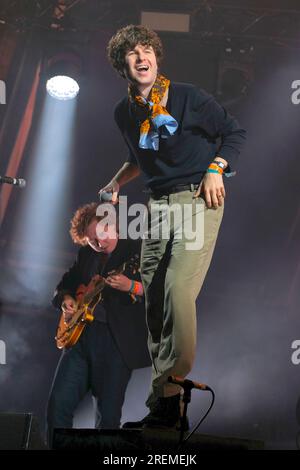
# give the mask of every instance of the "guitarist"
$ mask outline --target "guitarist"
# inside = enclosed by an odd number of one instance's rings
[[[122,274],[113,272],[123,263],[140,251],[139,241],[119,239],[115,227],[110,226],[105,240],[96,228],[101,217],[96,216],[97,203],[91,203],[79,208],[71,221],[70,233],[74,243],[81,245],[75,263],[63,276],[56,289],[53,300],[53,305],[62,311],[66,322],[70,320],[76,311],[76,292],[79,286],[88,285],[94,275],[99,274],[105,278],[105,285],[102,295],[103,300],[97,304],[94,313],[95,320],[86,325],[79,339],[73,347],[64,350],[57,367],[47,406],[47,428],[49,445],[51,446],[54,428],[72,428],[73,416],[76,408],[87,392],[91,391],[96,403],[96,412],[95,427],[100,428],[116,428],[120,426],[121,412],[127,386],[133,369],[149,366],[150,360],[147,345],[147,333],[143,297],[143,289],[138,272],[130,270],[130,266]]]

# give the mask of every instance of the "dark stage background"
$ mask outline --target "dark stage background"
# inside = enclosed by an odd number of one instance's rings
[[[28,181],[24,191],[14,187],[9,198],[2,188],[0,207],[2,221],[0,239],[0,293],[1,297],[0,332],[2,359],[0,366],[0,411],[33,411],[44,427],[44,411],[51,382],[60,353],[55,347],[54,338],[58,315],[50,306],[52,292],[61,275],[72,262],[76,251],[68,234],[70,218],[77,206],[96,199],[98,190],[120,166],[126,157],[126,149],[113,121],[113,104],[126,93],[126,83],[114,73],[107,61],[105,49],[109,37],[123,24],[140,21],[140,10],[189,11],[197,4],[212,6],[203,20],[194,15],[194,33],[161,33],[165,51],[162,72],[173,80],[191,82],[215,95],[248,131],[247,145],[241,156],[236,177],[226,180],[225,215],[213,261],[198,303],[198,351],[191,378],[208,384],[216,391],[216,405],[200,430],[204,433],[261,439],[271,448],[295,448],[300,419],[296,414],[297,403],[300,398],[300,364],[292,360],[292,344],[300,338],[300,257],[299,138],[300,106],[292,103],[292,82],[300,79],[300,28],[300,2],[220,2],[216,2],[224,7],[228,4],[248,8],[248,23],[242,24],[241,11],[230,14],[230,21],[216,15],[219,11],[214,2],[124,2],[80,2],[69,11],[74,31],[63,32],[70,41],[77,40],[84,59],[84,81],[75,105],[47,98],[41,78],[34,95],[34,80],[49,41],[46,30],[27,20],[20,27],[14,23],[20,12],[9,10],[7,1],[0,2],[0,10],[9,21],[0,25],[0,80],[6,81],[6,104],[0,104],[0,174],[5,174],[8,168],[17,168],[17,174]],[[146,411],[144,406],[149,380],[149,369],[135,371],[127,392],[122,421],[140,418]],[[208,395],[194,391],[190,408],[191,425],[195,424],[210,403]],[[240,82],[231,81],[222,89],[222,77],[228,61],[236,69],[244,71],[247,79],[237,94]],[[82,427],[94,426],[91,400],[88,396],[76,415],[76,425]],[[143,183],[140,179],[122,189],[131,201],[144,202]],[[243,31],[251,22],[254,7],[276,9],[264,25],[264,16],[247,31]],[[200,26],[225,34],[202,35]],[[10,167],[16,154],[21,155],[19,165]],[[32,109],[32,124],[26,135],[26,126]],[[104,3],[113,5],[106,17]],[[93,20],[104,11],[97,25]],[[234,52],[225,53],[229,43]],[[225,27],[218,26],[218,22],[225,21]]]

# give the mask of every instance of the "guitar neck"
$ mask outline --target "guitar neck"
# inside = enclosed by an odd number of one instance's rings
[[[82,303],[84,304],[88,304],[92,302],[94,298],[100,294],[106,285],[105,282],[105,278],[101,276],[100,275],[100,279],[95,283],[95,288],[90,292],[86,293],[83,297]],[[139,268],[138,267],[137,265],[138,255],[135,255],[128,261],[123,262],[120,266],[109,273],[110,274],[114,273],[119,274],[123,273],[126,270],[127,266],[131,266],[135,269]]]
[[[101,280],[102,282],[99,281],[99,285],[96,286],[93,291],[86,293],[83,297],[82,303],[85,304],[90,304],[94,298],[100,294],[104,288],[105,286],[105,282],[103,277]]]

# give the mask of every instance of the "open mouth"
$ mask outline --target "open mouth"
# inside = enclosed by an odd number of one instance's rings
[[[139,72],[147,72],[149,70],[149,66],[147,65],[140,65],[136,67],[136,70]]]

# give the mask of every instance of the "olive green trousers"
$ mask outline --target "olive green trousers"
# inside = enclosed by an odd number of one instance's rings
[[[189,190],[161,196],[151,196],[148,205],[148,224],[145,229],[142,247],[141,272],[145,295],[147,322],[149,332],[148,343],[149,350],[152,361],[152,372],[150,392],[146,403],[149,407],[160,397],[166,397],[174,395],[180,392],[181,388],[168,382],[168,376],[173,375],[184,377],[191,371],[195,357],[197,332],[196,317],[196,300],[202,286],[211,261],[217,237],[223,214],[224,206],[220,206],[216,209],[208,209],[203,198],[193,198],[194,192]]]

